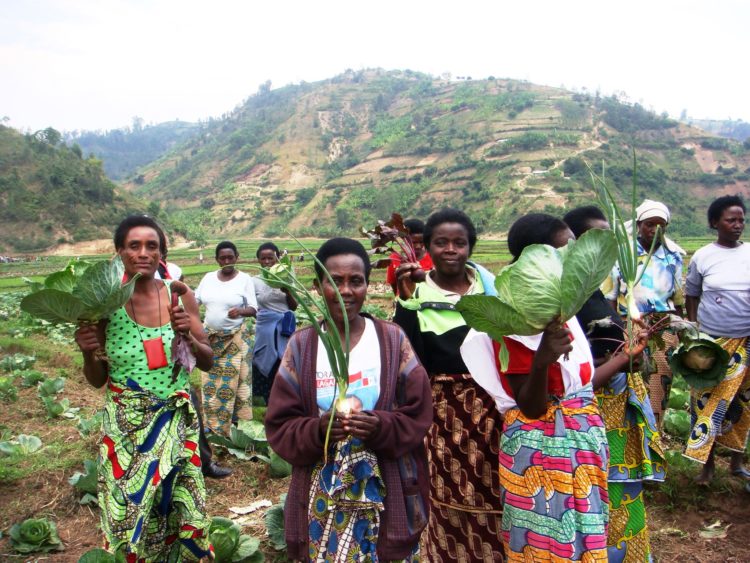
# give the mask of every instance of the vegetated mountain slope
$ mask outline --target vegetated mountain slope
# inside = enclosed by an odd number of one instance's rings
[[[750,145],[750,124],[741,120],[720,120],[698,119],[689,118],[684,120],[689,125],[694,126],[719,136],[744,142],[746,145]]]
[[[105,172],[112,180],[122,180],[130,176],[139,168],[145,166],[193,135],[200,129],[198,124],[176,121],[144,126],[139,118],[134,118],[132,127],[117,129],[103,132],[93,131],[74,132],[65,136],[65,140],[69,145],[78,144],[85,155],[93,154],[102,161]]]
[[[586,162],[599,169],[603,161],[620,194],[631,188],[633,145],[638,155],[640,196],[664,200],[674,211],[673,229],[684,234],[705,234],[705,210],[708,200],[723,193],[750,192],[748,173],[750,154],[741,144],[723,139],[612,99],[505,79],[446,81],[413,72],[371,70],[345,73],[330,80],[271,89],[269,84],[223,119],[208,121],[195,139],[140,171],[143,183],[126,183],[128,189],[161,205],[162,213],[190,238],[207,234],[273,236],[289,231],[296,235],[356,234],[359,227],[389,216],[391,211],[422,217],[447,204],[467,210],[484,233],[502,233],[518,215],[535,209],[560,214],[572,206],[593,202]]]
[[[33,252],[45,249],[57,243],[78,241],[111,236],[112,229],[127,212],[142,210],[144,206],[132,203],[132,197],[119,194],[118,189],[105,175],[99,160],[92,158],[84,159],[79,148],[68,148],[61,141],[60,133],[51,128],[32,134],[22,134],[11,128],[0,126],[0,252]]]

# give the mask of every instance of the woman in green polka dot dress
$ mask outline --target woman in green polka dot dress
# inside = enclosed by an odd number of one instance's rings
[[[199,318],[198,307],[192,292],[188,291],[176,306],[172,305],[170,282],[154,279],[161,255],[166,254],[166,237],[154,219],[144,216],[130,216],[119,225],[114,236],[115,248],[125,267],[126,278],[139,274],[131,300],[109,318],[96,325],[82,325],[76,332],[76,341],[83,355],[85,377],[96,389],[107,385],[100,452],[99,502],[106,549],[123,554],[127,561],[197,561],[211,556],[208,537],[209,520],[205,512],[205,488],[196,449],[198,440],[198,420],[189,398],[187,374],[170,360],[172,339],[178,331],[188,338],[200,369],[209,369],[212,363],[212,352]],[[97,352],[104,348],[106,360]]]

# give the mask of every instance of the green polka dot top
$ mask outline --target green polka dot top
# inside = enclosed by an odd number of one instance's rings
[[[188,389],[189,382],[186,373],[181,369],[176,382],[172,382],[171,344],[174,337],[174,332],[169,322],[161,327],[146,327],[136,324],[128,315],[123,306],[110,317],[106,327],[106,353],[109,360],[109,376],[112,383],[122,386],[126,384],[128,378],[132,379],[143,388],[164,399],[176,391]],[[149,370],[147,360],[142,341],[157,337],[162,336],[165,353],[169,363],[165,368]]]

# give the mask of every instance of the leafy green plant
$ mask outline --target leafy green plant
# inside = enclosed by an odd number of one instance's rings
[[[21,377],[21,386],[26,388],[35,386],[39,383],[45,380],[46,376],[43,372],[36,370],[30,369],[26,369],[16,373],[16,375]]]
[[[533,335],[542,332],[549,323],[556,319],[564,321],[574,316],[612,270],[616,257],[616,242],[612,232],[592,228],[577,240],[569,242],[566,247],[556,249],[548,245],[537,244],[526,247],[516,261],[503,269],[494,281],[498,296],[468,295],[461,298],[457,306],[469,326],[485,333],[500,343],[500,360],[502,369],[506,369],[509,361],[508,352],[502,337],[510,335]]]
[[[102,427],[103,411],[98,409],[91,417],[87,418],[80,417],[77,426],[79,433],[82,437],[87,437],[93,433],[99,433]]]
[[[82,498],[79,500],[80,504],[98,504],[97,498],[98,482],[98,465],[96,461],[92,460],[84,460],[84,472],[75,472],[69,480],[70,484],[83,494]]]
[[[119,259],[103,261],[84,267],[79,262],[71,261],[65,269],[52,274],[46,278],[42,288],[38,284],[32,287],[32,292],[21,300],[21,309],[34,317],[42,319],[53,324],[85,322],[95,322],[109,316],[122,306],[131,297],[138,274],[122,285],[124,267]]]
[[[86,552],[79,558],[77,563],[117,563],[117,559],[116,556],[101,548],[96,548]]]
[[[269,473],[272,478],[284,478],[290,476],[292,472],[292,468],[291,464],[282,458],[274,451],[270,449],[269,462]]]
[[[270,460],[267,456],[269,450],[267,440],[263,423],[256,420],[240,420],[237,426],[230,427],[230,434],[228,438],[223,436],[214,434],[209,437],[209,442],[226,448],[229,453],[242,460],[261,459],[270,462]]]
[[[287,494],[283,494],[280,499],[279,503],[274,505],[267,510],[264,516],[267,534],[272,547],[276,550],[280,551],[285,550],[287,546],[285,538],[284,513],[284,508]]]
[[[42,442],[37,436],[21,434],[17,436],[15,440],[8,440],[0,442],[0,455],[5,456],[25,456],[35,452],[42,448]]]
[[[0,371],[10,372],[27,369],[32,367],[36,361],[36,357],[34,356],[17,353],[3,357],[0,361]]]
[[[209,537],[214,549],[216,563],[247,562],[264,561],[263,555],[259,550],[260,540],[251,536],[243,534],[240,525],[225,517],[213,517],[209,530]]]
[[[17,393],[17,389],[15,385],[15,377],[11,376],[0,376],[0,400],[7,402],[15,402],[18,397]]]
[[[688,439],[692,428],[690,414],[686,411],[673,409],[669,408],[665,413],[664,418],[664,430],[671,435],[684,441]]]
[[[58,535],[55,523],[45,518],[34,519],[32,518],[19,523],[14,524],[10,529],[9,534],[11,541],[11,545],[16,552],[24,554],[30,553],[41,552],[47,553],[53,551],[63,551],[64,547]]]
[[[73,418],[78,409],[71,409],[69,399],[64,398],[58,401],[53,397],[43,396],[41,399],[45,407],[47,413],[48,419],[62,417]]]
[[[673,409],[684,410],[689,407],[690,399],[690,395],[688,391],[677,389],[673,387],[670,392],[668,403],[668,407]]]
[[[65,386],[65,379],[59,377],[51,379],[47,379],[38,384],[37,392],[40,397],[54,397],[63,391]]]
[[[668,362],[673,373],[681,375],[691,388],[701,389],[715,386],[725,378],[729,360],[729,353],[705,333],[691,332],[687,331],[680,334],[680,344],[669,357]]]

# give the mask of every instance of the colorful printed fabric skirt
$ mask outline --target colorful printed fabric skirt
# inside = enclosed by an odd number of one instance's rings
[[[663,450],[645,385],[639,374],[619,373],[612,378],[606,387],[599,390],[596,395],[605,425],[610,453],[608,484],[610,515],[607,545],[609,561],[618,563],[647,562],[652,560],[643,493],[643,481],[664,481],[666,474]]]
[[[209,342],[213,351],[213,366],[209,372],[202,374],[202,386],[204,423],[209,431],[228,437],[232,422],[252,419],[252,403],[251,363],[250,352],[252,345],[250,331],[244,323],[240,328],[233,331],[220,331],[208,330]]]
[[[316,563],[331,562],[378,562],[377,547],[380,517],[386,492],[375,454],[365,448],[361,440],[350,437],[335,445],[335,454],[330,462],[324,465],[322,460],[313,471],[309,503],[309,561]],[[413,556],[403,561],[418,562],[418,545]]]
[[[187,392],[181,390],[164,400],[142,389],[131,379],[125,388],[110,383],[104,410],[102,443],[100,447],[99,490],[98,498],[106,548],[112,552],[123,551],[128,563],[195,561],[210,555],[208,532],[210,521],[205,512],[206,495],[199,456],[196,452],[198,437],[198,422]]]
[[[538,419],[527,419],[517,407],[506,412],[500,447],[500,478],[503,506],[502,531],[507,561],[607,561],[607,526],[609,515],[607,484],[608,450],[605,428],[589,386],[555,404],[549,404],[547,412]]]
[[[692,429],[684,455],[702,463],[706,462],[714,444],[717,443],[733,451],[744,452],[750,431],[750,357],[748,349],[750,338],[717,338],[716,342],[729,352],[730,358],[725,379],[715,387],[691,391],[691,417]]]
[[[445,563],[455,561],[474,561],[489,563],[503,560],[500,527],[502,510],[497,460],[499,450],[501,418],[494,401],[484,389],[475,383],[469,374],[441,374],[430,376],[434,408],[433,422],[427,436],[432,508],[427,530],[424,536],[424,559],[432,563]]]

